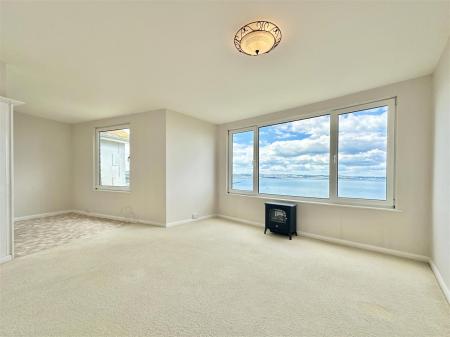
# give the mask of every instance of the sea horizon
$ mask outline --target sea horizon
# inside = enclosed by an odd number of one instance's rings
[[[266,194],[320,198],[329,198],[329,175],[323,175],[285,174],[259,174],[259,193]],[[362,176],[354,176],[338,175],[338,196],[348,198],[358,198],[374,200],[386,200],[386,177]],[[253,178],[252,174],[233,174],[233,189],[238,190],[249,191],[253,190]]]

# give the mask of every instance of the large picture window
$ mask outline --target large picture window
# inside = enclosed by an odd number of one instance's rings
[[[395,139],[394,135],[395,117],[395,98],[346,108],[331,110],[296,120],[283,121],[271,124],[263,124],[229,132],[230,141],[229,162],[229,191],[233,192],[289,199],[314,200],[322,202],[391,207],[395,207],[394,192],[394,161]]]
[[[96,129],[96,189],[115,190],[129,190],[130,184],[130,129],[128,125],[105,128],[100,128]]]

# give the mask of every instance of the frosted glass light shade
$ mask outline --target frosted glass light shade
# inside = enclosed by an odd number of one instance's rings
[[[275,39],[273,35],[266,31],[254,31],[242,37],[241,43],[241,47],[244,52],[248,54],[256,56],[257,55],[266,53],[272,49],[275,43]]]
[[[281,32],[275,24],[267,21],[257,21],[248,24],[239,29],[235,36],[234,41],[236,48],[243,53],[252,56],[256,56],[270,52],[273,49],[281,42]]]

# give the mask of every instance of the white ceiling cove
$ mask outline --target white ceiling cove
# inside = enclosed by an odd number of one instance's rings
[[[449,35],[450,1],[408,1],[372,2],[368,1],[288,2],[167,2],[93,2],[34,2],[0,1],[1,50],[0,59],[7,63],[7,95],[27,103],[19,111],[67,122],[76,122],[165,108],[188,114],[215,123],[222,123],[289,108],[432,73]],[[279,46],[268,54],[252,57],[239,53],[233,45],[234,34],[243,24],[260,19],[271,20],[281,28],[283,37]]]

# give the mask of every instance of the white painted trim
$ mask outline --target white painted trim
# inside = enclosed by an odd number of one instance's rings
[[[135,218],[131,218],[116,216],[98,213],[79,210],[74,210],[73,212],[78,214],[95,217],[112,220],[114,220],[132,223],[136,223],[150,225],[161,227],[166,227],[164,223],[162,223],[155,221],[144,220]]]
[[[63,211],[59,211],[44,213],[31,215],[19,217],[15,217],[14,220],[15,222],[20,221],[36,219],[49,217],[53,216],[66,214],[71,213],[76,213],[76,211],[74,210],[61,210]]]
[[[442,291],[449,304],[450,304],[450,290],[446,284],[441,274],[440,273],[438,268],[432,260],[431,258],[429,261],[429,263],[431,268]]]
[[[131,138],[131,123],[126,123],[124,124],[115,125],[104,127],[98,127],[94,128],[94,166],[94,185],[93,187],[94,191],[111,192],[120,192],[131,193],[131,186],[132,182],[131,171],[131,161],[130,159],[129,186],[117,186],[101,185],[100,180],[100,132],[121,130],[122,129],[128,129],[130,133],[129,134],[129,141],[130,151],[129,155],[132,160],[131,145],[132,147]]]
[[[10,202],[11,206],[10,207],[11,211],[10,220],[11,223],[9,237],[10,235],[10,248],[12,259],[14,259],[15,253],[15,222],[14,218],[15,210],[15,187],[14,189],[15,183],[14,152],[14,105],[15,104],[11,103],[10,133],[10,152],[12,160],[11,159],[10,166]]]
[[[3,103],[11,104],[15,106],[18,105],[22,105],[26,103],[17,100],[11,99],[6,97],[0,96],[0,102],[5,102]]]
[[[0,157],[1,175],[0,180],[1,200],[0,211],[1,215],[0,224],[0,249],[2,258],[9,255],[13,256],[13,216],[14,203],[13,194],[14,189],[13,184],[13,103],[10,99],[1,98],[0,103]]]
[[[429,262],[429,257],[422,255],[415,254],[392,249],[351,241],[325,236],[299,231],[298,234],[302,236],[310,238],[328,242],[350,247],[386,254],[410,259],[423,262]],[[228,216],[219,214],[218,217],[247,224],[254,226],[260,227],[264,227],[265,225],[261,223],[256,222]]]
[[[366,250],[394,256],[410,259],[422,262],[429,262],[429,257],[422,255],[411,253],[401,251],[382,247],[366,244],[325,236],[304,232],[300,231],[298,234],[302,236],[310,238],[328,242],[350,247]]]
[[[53,216],[66,214],[70,213],[74,213],[89,216],[107,219],[127,222],[134,223],[138,223],[152,225],[161,227],[165,227],[165,224],[158,222],[132,218],[123,217],[104,214],[79,210],[64,210],[60,211],[38,214],[20,217],[15,218],[16,223],[18,221],[29,220],[48,217]]]
[[[178,226],[184,224],[195,222],[212,218],[217,217],[214,213],[213,215],[208,215],[199,217],[195,219],[187,219],[178,221],[170,222],[166,224],[166,227],[173,227]]]
[[[8,256],[0,257],[0,264],[2,264],[8,262],[12,260],[12,255],[6,255]]]
[[[217,217],[225,219],[242,223],[247,224],[253,226],[260,227],[264,228],[266,226],[262,223],[260,223],[243,219],[229,216],[220,214],[218,214]]]
[[[299,205],[303,204],[308,205],[315,205],[335,207],[346,208],[351,208],[372,210],[379,211],[387,212],[402,213],[403,210],[396,208],[380,206],[375,206],[355,205],[329,202],[325,201],[303,200],[298,199],[300,198],[288,197],[276,197],[272,195],[264,194],[255,195],[243,193],[231,192],[225,192],[225,195],[233,197],[235,196],[239,197],[243,197],[259,199],[266,201],[281,201],[295,203]],[[324,200],[326,199],[314,198],[308,198],[311,199]]]

